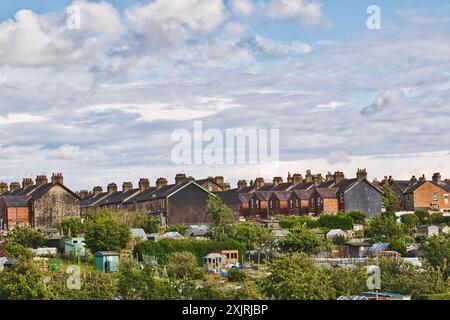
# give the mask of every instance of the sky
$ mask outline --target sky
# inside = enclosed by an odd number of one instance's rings
[[[267,180],[292,173],[342,171],[349,177],[355,176],[357,168],[366,168],[370,179],[387,176],[402,179],[425,174],[429,179],[435,171],[450,179],[450,5],[448,1],[306,0],[163,0],[65,1],[6,0],[0,2],[0,182],[22,181],[23,177],[63,172],[66,185],[76,190],[114,182],[132,181],[136,184],[140,177],[150,178],[152,185],[159,176],[172,180],[178,171],[199,178],[221,175],[233,185],[240,179],[250,180],[261,175]],[[194,121],[202,121],[204,129],[279,129],[279,164],[275,167],[266,164],[248,165],[176,165],[170,155],[176,143],[170,137],[176,129],[193,130]],[[370,30],[365,23],[371,14],[366,11],[371,4],[380,7],[380,29]],[[69,28],[67,8],[75,6],[80,11],[80,28]]]

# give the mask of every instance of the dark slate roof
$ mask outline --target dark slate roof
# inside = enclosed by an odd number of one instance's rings
[[[254,191],[254,187],[252,186],[246,186],[248,187],[244,187],[240,189],[239,190],[240,193],[250,193]]]
[[[274,187],[274,185],[272,184],[265,184],[265,185],[258,188],[257,191],[272,191],[272,190]]]
[[[346,191],[357,182],[358,182],[358,179],[356,178],[352,178],[354,179],[346,179],[342,180],[338,183],[337,183],[335,187],[338,189],[337,192],[338,193],[342,193]]]
[[[90,206],[96,203],[96,202],[100,200],[108,194],[105,192],[98,194],[81,200],[81,204],[80,202],[81,207],[85,207]]]
[[[7,207],[27,207],[29,206],[28,202],[28,198],[26,196],[8,195],[4,195],[0,197],[2,197]]]
[[[6,195],[27,195],[31,192],[36,188],[36,185],[32,185],[25,188],[22,188],[4,193]]]
[[[239,199],[241,203],[247,203],[249,202],[251,198],[251,194],[249,194],[239,193]]]
[[[123,192],[125,191],[118,191],[108,196],[103,199],[96,205],[101,206],[112,204],[118,204],[123,202],[126,200],[139,192],[138,188],[134,189],[133,189]]]
[[[325,181],[320,183],[315,187],[320,188],[330,188],[334,183],[334,181]]]
[[[154,199],[165,198],[187,185],[193,182],[191,181],[185,181],[177,185],[178,184],[175,184],[167,185],[159,189],[153,188],[149,189],[126,201],[126,203],[133,203],[138,202],[149,201]],[[195,181],[194,184],[198,185]]]
[[[428,181],[418,181],[414,183],[409,186],[408,187],[404,192],[405,193],[409,193],[413,192],[426,183]]]
[[[240,199],[239,197],[240,195],[236,188],[232,190],[230,190],[222,192],[216,192],[215,194],[221,199],[224,204],[229,205],[239,205],[240,203]]]
[[[410,186],[411,182],[410,180],[394,180],[393,183],[402,193],[404,193],[406,189]]]
[[[338,190],[338,188],[318,188],[316,189],[319,195],[323,198],[336,198],[336,194]]]
[[[281,183],[277,185],[272,188],[273,191],[286,191],[290,190],[293,186],[293,184],[291,183]]]
[[[292,195],[292,192],[286,191],[274,191],[273,193],[278,199],[282,201],[289,200]]]
[[[259,200],[266,201],[269,199],[272,194],[272,192],[268,191],[260,191],[258,190],[253,193]]]
[[[294,190],[294,191],[301,201],[302,200],[306,200],[310,199],[313,194],[314,190],[313,189],[310,189],[306,190]]]
[[[311,182],[302,182],[297,184],[292,188],[295,190],[306,190],[312,188],[314,184]]]
[[[133,197],[124,202],[127,203],[132,203],[150,200],[151,198],[150,194],[154,192],[156,189],[156,187],[151,187],[139,193]]]

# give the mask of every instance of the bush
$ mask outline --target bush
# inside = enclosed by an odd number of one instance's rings
[[[443,294],[438,294],[420,295],[415,297],[414,300],[450,300],[450,293],[445,293]]]
[[[8,236],[9,240],[12,242],[22,245],[22,246],[36,248],[44,245],[46,241],[46,238],[44,234],[36,230],[26,226],[17,226],[11,232]]]
[[[59,223],[58,223],[56,227],[61,231],[63,235],[68,236],[76,237],[79,233],[80,234],[83,228],[83,224],[80,218],[71,217],[69,218],[64,219]]]
[[[234,240],[218,241],[211,240],[205,241],[185,240],[163,239],[158,241],[144,241],[137,244],[134,250],[134,255],[139,257],[142,261],[143,254],[157,258],[159,264],[165,265],[168,261],[169,255],[175,252],[181,252],[186,251],[191,253],[196,257],[198,262],[201,263],[204,256],[213,251],[228,250],[238,250],[240,255],[247,253],[244,245]]]
[[[308,216],[286,216],[288,217],[284,217],[280,218],[280,224],[282,228],[287,229],[293,229],[301,227],[305,227],[313,229],[314,228],[318,228],[319,224],[317,220],[313,220]]]
[[[338,213],[337,215],[325,214],[320,215],[318,222],[321,227],[328,230],[334,229],[351,230],[353,227],[353,221],[351,217],[343,213]]]
[[[414,228],[419,222],[419,218],[414,214],[406,214],[401,216],[401,222],[407,226],[409,228]]]
[[[281,240],[278,245],[281,251],[289,253],[299,252],[303,252],[309,254],[316,254],[323,250],[327,248],[327,243],[323,241],[319,238],[315,232],[303,227],[292,230],[292,232]]]
[[[168,258],[167,269],[168,274],[176,278],[182,279],[186,279],[189,277],[193,277],[194,275],[198,276],[198,271],[199,265],[197,260],[195,256],[190,252],[175,252],[171,254]]]
[[[18,243],[9,242],[5,247],[6,256],[11,259],[16,259],[27,260],[32,258],[32,254],[30,250],[22,245]]]
[[[228,280],[231,282],[244,282],[246,278],[246,276],[245,271],[234,268],[228,272]]]
[[[358,211],[351,211],[346,214],[352,219],[353,224],[363,224],[365,223],[366,215],[364,212]]]
[[[418,217],[420,225],[426,223],[430,215],[429,215],[428,211],[424,210],[418,210],[417,212],[416,210],[414,214]]]

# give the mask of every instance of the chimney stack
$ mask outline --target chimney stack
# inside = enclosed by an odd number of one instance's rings
[[[33,185],[33,180],[30,178],[24,178],[22,184],[22,188],[26,188]]]
[[[282,183],[283,183],[283,178],[281,177],[274,177],[273,179],[273,183],[274,185],[278,185]]]
[[[417,179],[415,175],[413,175],[410,180],[410,183],[413,184],[417,182]]]
[[[0,182],[0,194],[2,194],[8,192],[8,185],[4,182]]]
[[[329,170],[326,176],[326,181],[334,181],[334,176]]]
[[[438,183],[442,182],[442,178],[440,173],[434,173],[432,178],[433,182]]]
[[[62,173],[53,173],[52,178],[52,183],[55,184],[59,184],[63,185],[63,177]]]
[[[186,181],[191,182],[191,181],[195,181],[195,177],[191,176],[188,176],[186,179]]]
[[[36,187],[39,187],[40,186],[48,183],[48,180],[46,176],[44,175],[38,175],[36,178]]]
[[[176,175],[175,180],[175,184],[177,185],[181,183],[182,183],[187,180],[186,175],[187,174],[181,173],[180,173]]]
[[[217,176],[214,178],[214,182],[218,185],[222,187],[223,187],[224,183],[224,177],[222,176]]]
[[[345,176],[343,172],[337,171],[334,174],[334,180],[335,184],[337,184],[346,178],[345,177]]]
[[[265,185],[264,179],[262,177],[258,177],[256,178],[254,183],[256,188],[259,188]]]
[[[118,188],[117,190],[117,185],[114,183],[110,183],[109,185],[108,183],[107,189],[108,195],[110,195],[116,192],[117,192]]]
[[[299,174],[297,173],[293,175],[292,180],[294,185],[298,184],[303,182],[303,178],[301,174]]]
[[[419,179],[420,182],[425,182],[426,180],[425,174],[423,174]]]
[[[148,179],[146,178],[141,178],[139,182],[139,191],[142,192],[150,188],[150,183]]]
[[[156,182],[156,188],[159,189],[163,188],[163,187],[167,186],[168,182],[167,179],[160,177],[162,178],[158,178]]]
[[[122,187],[122,191],[125,192],[133,189],[133,187],[132,182],[123,182]]]
[[[21,186],[19,182],[12,182],[10,185],[10,191],[13,191],[21,189]]]
[[[239,180],[238,183],[238,190],[240,190],[246,187],[247,187],[247,181],[245,180]]]
[[[292,184],[293,183],[293,179],[291,173],[289,172],[288,171],[287,182],[288,183]]]
[[[313,176],[314,184],[318,184],[322,182],[323,182],[323,178],[321,174],[319,174],[321,173],[317,174]]]
[[[314,182],[314,178],[311,172],[311,170],[307,170],[306,172],[306,176],[305,176],[307,184],[308,183],[312,183]]]
[[[367,172],[365,168],[363,169],[358,169],[357,172],[357,179],[359,180],[363,180],[367,179]]]
[[[103,188],[101,186],[97,186],[93,188],[93,194],[96,195],[103,193]]]
[[[89,195],[89,191],[87,190],[80,190],[78,193],[79,197],[82,199],[88,196]]]

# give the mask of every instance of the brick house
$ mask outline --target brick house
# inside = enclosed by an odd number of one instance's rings
[[[417,181],[406,189],[404,194],[405,200],[405,210],[409,211],[424,210],[446,212],[450,212],[450,201],[449,197],[450,193],[450,189],[445,182],[441,181],[440,174],[436,172],[433,176],[433,181],[427,181],[423,175],[418,181]]]
[[[1,195],[0,198],[0,230],[9,230],[13,229],[17,225],[30,225],[30,207],[26,196]]]
[[[309,213],[316,213],[314,193],[314,189],[308,189],[306,190],[293,190],[296,195],[297,200],[299,204],[298,210],[298,214],[305,215],[309,215]]]
[[[338,188],[316,188],[314,194],[316,205],[315,210],[316,208],[315,214],[329,213],[337,213],[339,210],[339,204],[337,196]]]

